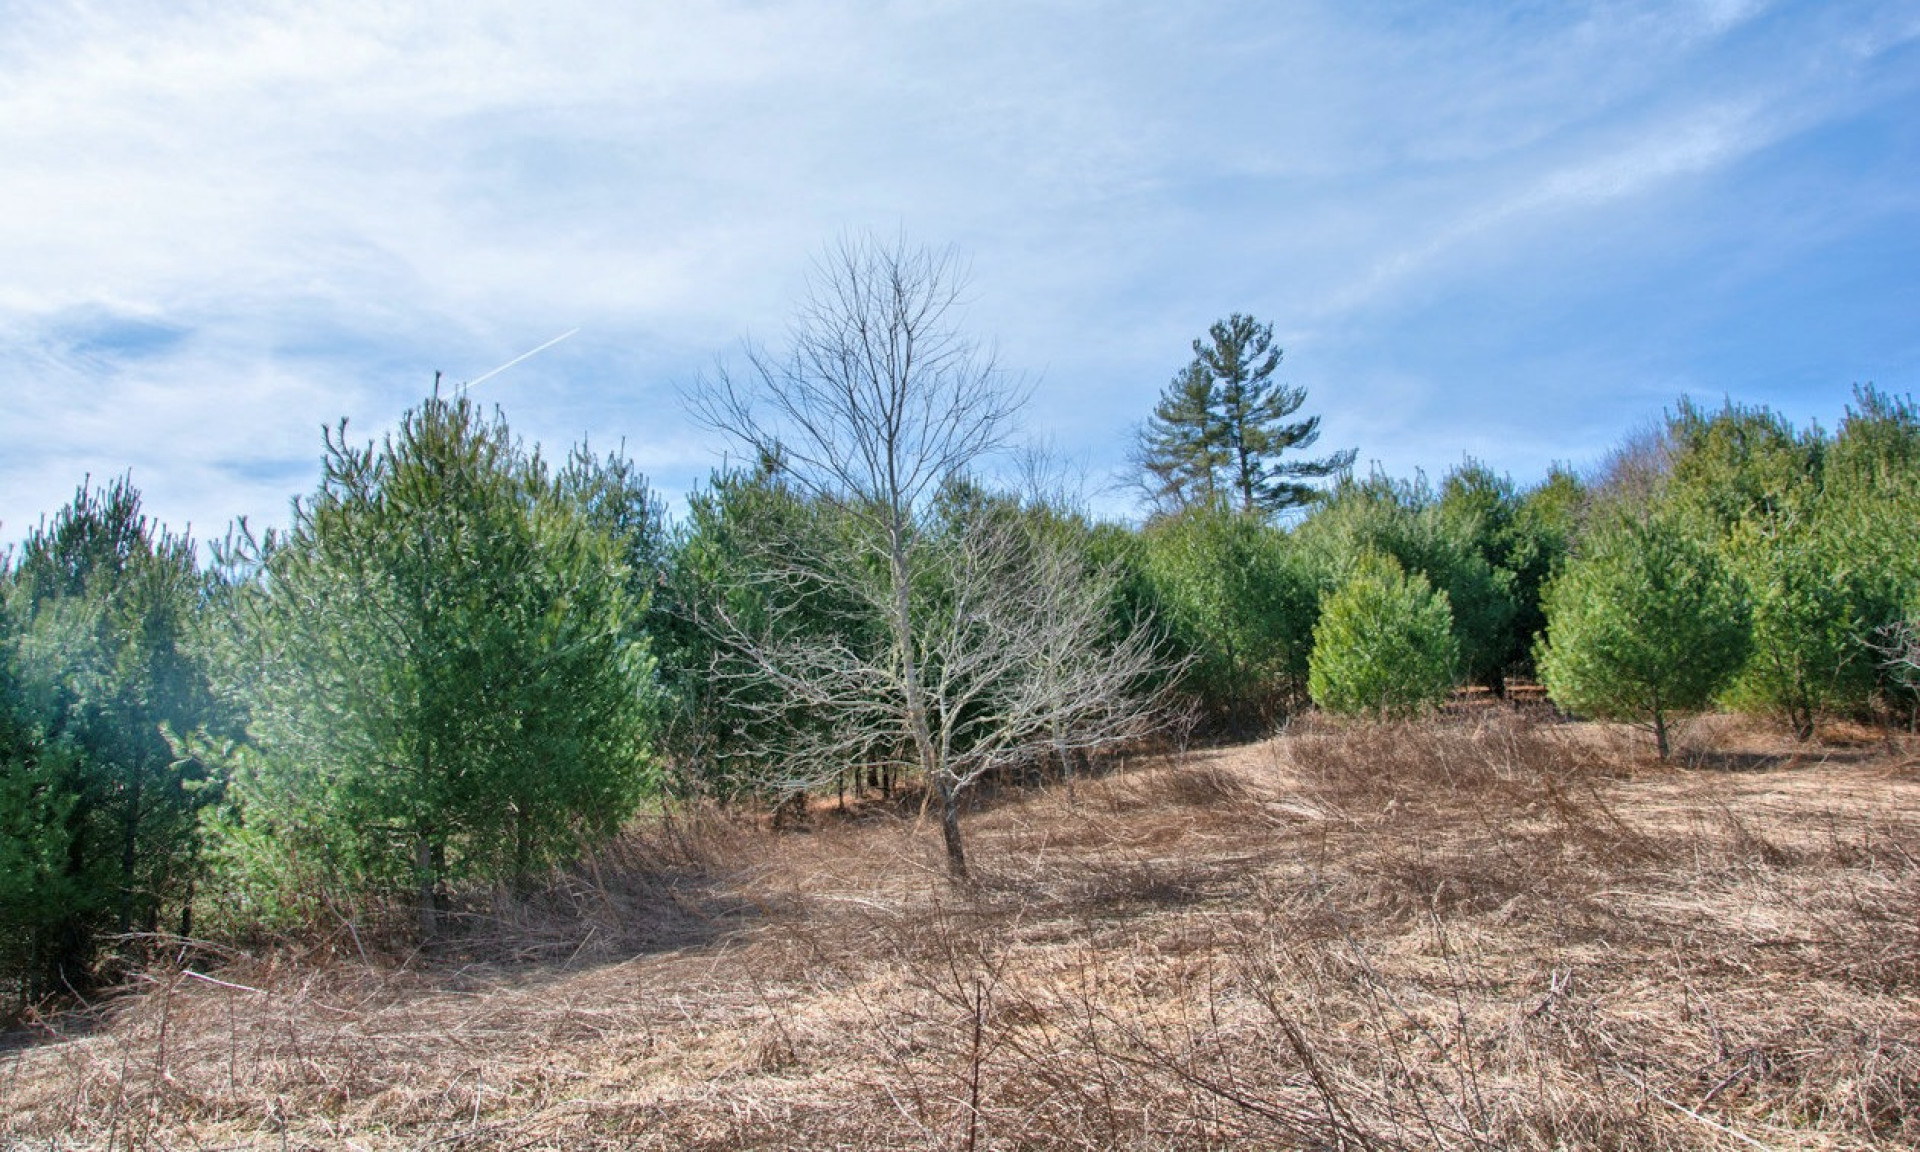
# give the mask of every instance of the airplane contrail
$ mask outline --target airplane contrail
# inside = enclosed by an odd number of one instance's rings
[[[456,396],[463,394],[472,387],[516,365],[578,333],[581,329],[577,327],[561,334],[475,378],[459,386],[455,391]]]

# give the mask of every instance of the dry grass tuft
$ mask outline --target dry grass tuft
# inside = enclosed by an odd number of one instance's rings
[[[1586,727],[1527,721],[1496,708],[1400,728],[1302,725],[1268,744],[1188,755],[1042,794],[1005,795],[969,818],[979,883],[963,893],[943,882],[936,834],[908,806],[818,814],[797,834],[709,816],[650,826],[538,894],[475,903],[466,933],[434,955],[340,959],[281,946],[208,968],[200,957],[151,970],[127,993],[0,1055],[0,1144],[52,1147],[673,1148],[1907,1148],[1920,1142],[1920,795],[1909,753],[1881,742],[1816,750],[1751,748],[1744,732],[1690,732],[1695,767],[1654,765],[1633,742]]]

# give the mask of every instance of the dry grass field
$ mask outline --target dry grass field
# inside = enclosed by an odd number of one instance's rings
[[[0,1145],[33,1148],[1619,1148],[1908,1148],[1920,1146],[1920,768],[1909,751],[1870,738],[1803,751],[1721,722],[1687,734],[1691,764],[1658,766],[1619,733],[1483,711],[1419,726],[1345,729],[1308,725],[1263,744],[1134,765],[1076,788],[1000,794],[968,819],[979,884],[961,893],[943,880],[936,830],[891,807],[814,812],[806,829],[779,833],[714,818],[641,830],[533,902],[502,908],[445,951],[413,956],[352,937],[185,957],[90,1011],[40,1023],[0,1048]]]

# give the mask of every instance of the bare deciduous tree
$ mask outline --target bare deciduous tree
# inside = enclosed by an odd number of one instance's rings
[[[1111,573],[1089,571],[1081,552],[1001,500],[935,511],[935,496],[1001,443],[1020,400],[992,359],[953,326],[963,280],[952,254],[866,240],[843,241],[818,264],[784,357],[750,349],[745,375],[722,374],[691,399],[704,420],[744,441],[803,497],[830,511],[839,529],[804,543],[786,539],[758,559],[766,609],[748,620],[723,604],[697,605],[703,624],[734,657],[715,669],[716,687],[778,737],[793,786],[834,777],[846,764],[894,760],[922,772],[938,805],[950,871],[957,880],[968,876],[958,807],[964,790],[995,768],[1133,737],[1153,722],[1157,709],[1138,693],[1157,657],[1144,627],[1110,636]],[[781,615],[800,612],[793,590],[833,588],[835,603],[856,605],[867,628],[783,628]]]

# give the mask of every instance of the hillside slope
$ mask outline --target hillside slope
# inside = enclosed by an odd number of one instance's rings
[[[970,819],[981,883],[967,894],[946,885],[932,830],[891,809],[815,813],[809,831],[779,834],[718,822],[640,833],[503,930],[447,955],[400,960],[279,947],[212,967],[162,969],[90,1018],[0,1053],[0,1142],[26,1147],[1383,1148],[1846,1148],[1920,1145],[1920,770],[1897,748],[1870,746],[1795,757],[1741,749],[1736,733],[1692,767],[1657,767],[1593,730],[1491,715],[1401,728],[1303,728],[1267,743],[1138,766],[1066,791],[1002,795]]]

